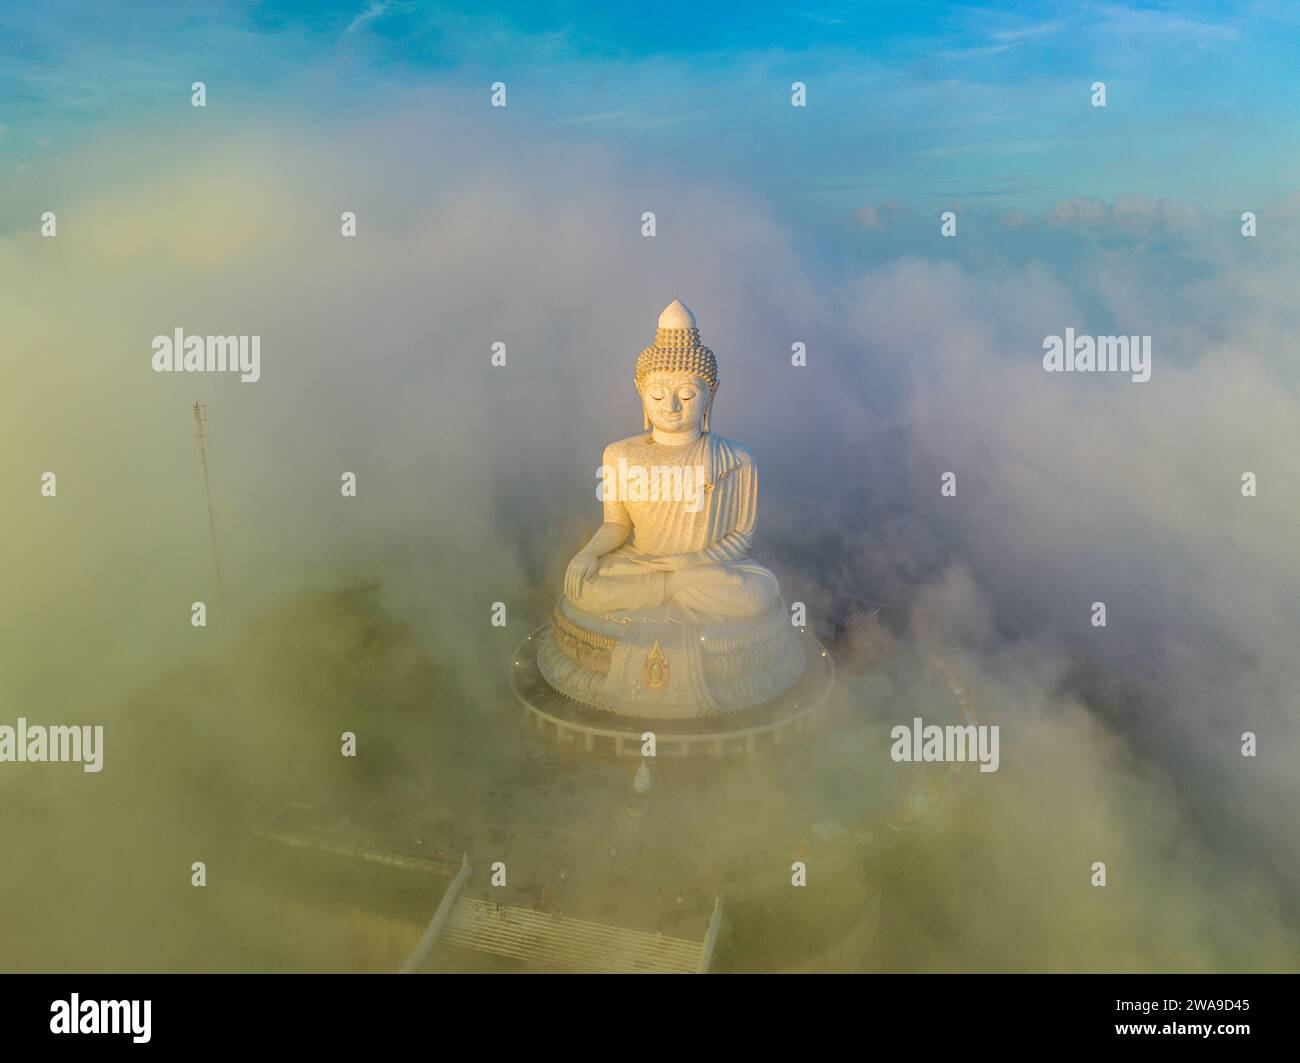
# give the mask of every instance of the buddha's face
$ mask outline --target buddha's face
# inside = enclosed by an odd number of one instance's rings
[[[690,372],[652,372],[647,378],[641,393],[645,412],[652,426],[660,431],[672,433],[699,431],[711,400],[711,395],[707,382]]]

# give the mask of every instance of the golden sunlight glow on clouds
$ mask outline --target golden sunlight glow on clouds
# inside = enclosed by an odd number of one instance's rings
[[[267,175],[203,159],[153,176],[131,186],[91,192],[82,200],[71,205],[65,213],[81,227],[76,241],[91,265],[112,269],[175,265],[202,270],[215,270],[226,266],[260,242],[274,240],[280,212],[277,207],[285,197],[283,187]]]

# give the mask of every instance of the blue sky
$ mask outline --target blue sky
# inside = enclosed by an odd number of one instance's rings
[[[66,151],[119,130],[162,129],[186,117],[190,81],[206,80],[212,99],[208,125],[234,127],[255,121],[321,124],[364,120],[418,93],[464,110],[485,102],[491,81],[505,80],[511,92],[510,120],[535,130],[747,188],[786,218],[831,232],[865,204],[892,204],[932,214],[947,207],[1040,210],[1063,198],[1147,195],[1233,212],[1277,199],[1296,187],[1300,9],[1284,3],[763,4],[734,5],[565,3],[482,6],[376,0],[318,3],[73,4],[6,2],[0,18],[0,190],[19,177],[35,181]],[[788,88],[795,79],[808,84],[808,108],[791,108]],[[1090,107],[1089,86],[1096,79],[1108,84],[1108,108]]]

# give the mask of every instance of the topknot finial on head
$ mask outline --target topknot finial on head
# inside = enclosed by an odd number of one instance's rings
[[[696,319],[691,310],[676,297],[674,300],[666,306],[659,316],[658,323],[658,329],[686,330],[696,328]]]
[[[650,373],[658,371],[673,372],[686,371],[694,373],[707,382],[711,393],[716,392],[719,382],[716,358],[711,350],[701,343],[695,316],[685,304],[675,298],[660,314],[654,344],[641,352],[637,360],[635,378],[638,391],[642,390]]]

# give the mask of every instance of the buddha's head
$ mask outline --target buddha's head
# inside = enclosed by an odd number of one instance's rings
[[[646,421],[661,432],[677,433],[706,430],[706,421],[711,403],[712,393],[708,383],[703,377],[688,371],[654,371],[649,374],[640,390]]]
[[[643,404],[645,429],[653,427],[665,432],[708,431],[711,405],[719,383],[716,360],[712,351],[701,344],[693,313],[679,299],[674,299],[660,315],[654,344],[641,352],[636,363],[636,385]]]

